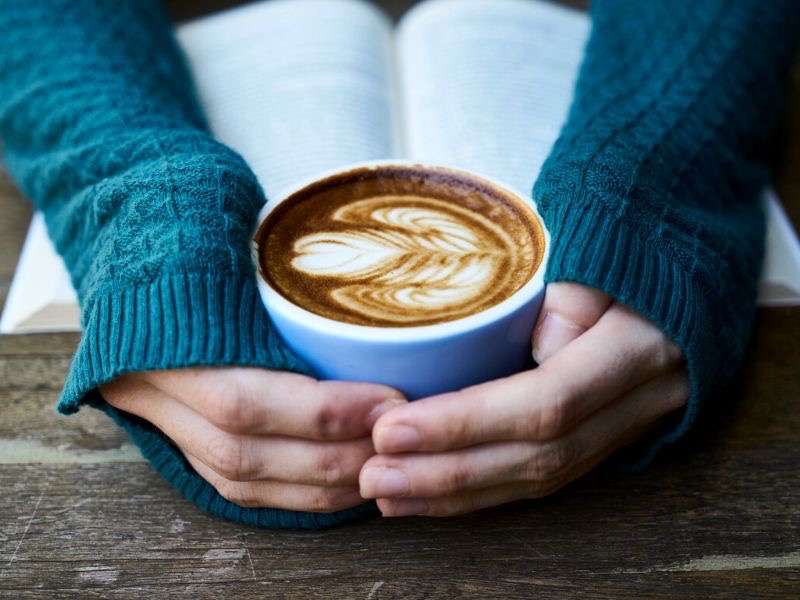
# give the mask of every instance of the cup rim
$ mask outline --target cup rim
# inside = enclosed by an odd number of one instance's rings
[[[250,236],[251,254],[256,271],[257,285],[267,312],[280,312],[284,317],[296,322],[302,322],[304,329],[333,334],[340,338],[354,340],[368,340],[373,344],[423,341],[461,335],[487,326],[511,315],[533,299],[544,287],[544,276],[550,252],[551,238],[533,198],[492,177],[458,168],[435,163],[405,159],[382,159],[347,164],[335,169],[331,169],[286,187],[274,200],[269,200],[259,212],[255,228]],[[294,304],[267,283],[260,271],[256,235],[264,220],[284,201],[294,194],[315,183],[352,171],[365,169],[388,168],[393,166],[440,170],[471,178],[479,179],[512,195],[536,217],[542,229],[544,240],[544,252],[538,268],[526,283],[506,299],[488,308],[465,317],[433,324],[399,327],[370,326],[338,321],[318,314]]]

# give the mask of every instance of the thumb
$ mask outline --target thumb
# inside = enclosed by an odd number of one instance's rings
[[[532,336],[533,356],[537,363],[541,363],[593,326],[612,303],[612,298],[599,290],[581,284],[571,283],[553,283],[548,285],[542,308]]]

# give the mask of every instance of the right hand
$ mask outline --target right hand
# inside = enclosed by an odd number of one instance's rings
[[[359,493],[358,478],[363,464],[375,454],[370,435],[373,424],[382,413],[406,401],[398,391],[382,385],[333,381],[322,382],[295,373],[249,368],[192,368],[127,374],[99,387],[103,397],[113,407],[145,419],[157,427],[177,445],[194,469],[224,497],[242,507],[269,507],[303,511],[330,512],[350,508],[365,501]]]

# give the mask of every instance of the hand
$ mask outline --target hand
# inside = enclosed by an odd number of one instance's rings
[[[386,386],[344,382],[319,382],[311,378],[287,372],[237,368],[197,369],[143,372],[125,375],[101,387],[102,396],[114,407],[145,419],[159,428],[178,446],[195,470],[225,498],[243,507],[265,506],[296,510],[326,512],[346,509],[364,502],[358,491],[357,479],[364,462],[375,453],[369,434],[374,423],[381,413],[405,401],[399,392]]]
[[[663,416],[685,405],[689,394],[689,384],[680,349],[650,322],[595,289],[575,284],[550,284],[533,338],[539,368],[456,392],[425,399],[392,409],[378,419],[373,429],[373,441],[378,454],[367,460],[359,476],[362,496],[376,499],[384,516],[426,515],[437,516],[455,515],[516,500],[546,496],[592,469],[611,453],[636,439]]]

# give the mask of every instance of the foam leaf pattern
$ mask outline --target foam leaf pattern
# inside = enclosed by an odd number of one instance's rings
[[[489,219],[477,213],[451,203],[427,198],[422,203],[410,198],[378,196],[354,202],[335,211],[331,220],[337,227],[304,236],[295,242],[292,267],[308,276],[325,277],[333,282],[329,291],[331,299],[347,310],[378,320],[399,323],[418,321],[428,315],[438,319],[468,314],[477,306],[485,303],[485,296],[496,286],[504,286],[508,258],[513,252],[513,239]]]

